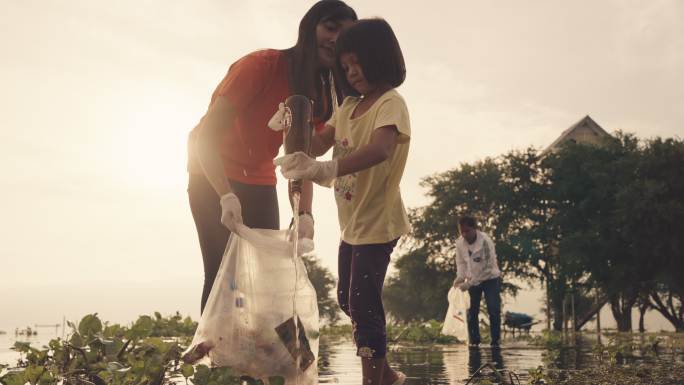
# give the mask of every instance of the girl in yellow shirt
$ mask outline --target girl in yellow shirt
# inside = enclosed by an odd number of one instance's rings
[[[348,96],[323,129],[312,141],[312,155],[321,156],[333,147],[333,159],[329,161],[317,161],[302,153],[291,154],[275,160],[285,178],[310,180],[320,185],[334,187],[341,233],[338,260],[339,267],[338,300],[343,311],[351,317],[358,356],[362,358],[363,384],[401,385],[405,380],[405,375],[390,368],[386,360],[386,322],[381,296],[383,284],[391,254],[399,238],[409,232],[409,223],[401,197],[399,186],[408,154],[410,137],[409,116],[405,101],[395,88],[403,83],[406,72],[403,56],[398,42],[389,24],[383,19],[369,19],[360,21],[340,34],[336,43],[337,69],[341,75],[341,85]]]

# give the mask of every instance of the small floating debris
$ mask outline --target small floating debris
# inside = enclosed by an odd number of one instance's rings
[[[15,336],[33,336],[38,334],[36,330],[35,330],[30,327],[28,327],[24,329],[15,329]]]

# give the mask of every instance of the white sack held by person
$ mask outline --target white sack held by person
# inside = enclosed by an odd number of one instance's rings
[[[470,299],[467,291],[458,289],[452,286],[447,294],[449,305],[442,329],[442,334],[456,337],[460,341],[468,343],[467,318],[467,311]]]

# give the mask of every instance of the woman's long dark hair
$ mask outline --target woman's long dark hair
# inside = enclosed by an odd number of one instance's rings
[[[357,16],[354,10],[341,0],[321,0],[309,9],[300,22],[297,43],[292,47],[285,50],[288,60],[288,74],[291,94],[297,94],[306,95],[314,101],[314,116],[321,120],[327,120],[332,113],[331,90],[330,80],[334,73],[333,69],[319,68],[318,47],[316,35],[316,28],[319,23],[327,21],[357,20]],[[335,91],[338,101],[342,100],[341,88],[336,83]],[[323,92],[327,93],[328,97],[324,98]],[[327,106],[322,105],[327,101]]]

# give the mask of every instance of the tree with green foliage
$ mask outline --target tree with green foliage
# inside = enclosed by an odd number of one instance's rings
[[[596,287],[608,295],[611,310],[621,332],[632,330],[631,317],[632,310],[640,299],[651,298],[650,306],[659,311],[678,329],[677,319],[681,319],[681,292],[677,288],[683,274],[681,237],[684,212],[682,198],[684,191],[680,178],[684,156],[682,141],[657,139],[648,141],[640,141],[632,135],[618,133],[615,137],[607,139],[601,146],[590,146],[571,143],[547,160],[556,212],[552,220],[562,233],[559,254],[565,266],[570,266],[573,271],[584,270],[586,281],[589,285]],[[672,306],[665,305],[660,296],[672,288]]]
[[[538,244],[532,240],[521,241],[529,227],[529,221],[524,213],[533,207],[516,193],[538,194],[538,185],[527,164],[536,161],[536,154],[531,150],[523,153],[512,153],[507,157],[496,159],[489,158],[471,165],[463,164],[458,168],[426,178],[421,185],[428,188],[428,195],[433,199],[431,204],[411,211],[410,218],[413,229],[410,240],[406,244],[411,250],[397,261],[398,275],[389,280],[385,295],[388,311],[402,321],[443,317],[446,310],[446,294],[455,275],[455,242],[459,235],[457,229],[458,218],[462,215],[469,214],[479,218],[482,230],[491,235],[496,244],[499,264],[504,274],[530,278],[538,276],[528,262],[530,258],[540,259],[537,248]],[[504,279],[504,291],[514,294],[518,288]],[[431,298],[435,301],[432,305],[418,305]]]
[[[564,300],[573,295],[576,315],[585,314],[578,322],[578,328],[590,319],[599,307],[595,305],[596,297],[608,298],[620,330],[631,330],[631,311],[639,298],[649,298],[650,307],[662,313],[679,331],[684,325],[682,303],[682,224],[684,220],[682,170],[682,141],[671,139],[641,142],[632,135],[617,134],[598,146],[569,143],[559,151],[542,157],[536,150],[513,151],[499,157],[468,164],[425,178],[423,184],[432,203],[410,211],[413,232],[406,244],[410,250],[397,261],[398,274],[388,281],[386,297],[388,311],[401,320],[435,318],[439,307],[444,305],[448,283],[442,283],[442,274],[454,274],[453,258],[458,217],[466,213],[480,218],[482,229],[494,238],[503,274],[534,282],[543,282],[549,296],[554,329],[561,329]],[[432,307],[419,304],[428,298],[439,298]]]
[[[679,331],[684,331],[684,252],[684,180],[681,176],[684,172],[684,141],[680,140],[655,138],[644,143],[639,152],[640,156],[631,183],[621,191],[618,199],[623,209],[625,231],[634,235],[634,249],[645,261],[644,268],[651,280],[642,282],[647,297],[650,301],[649,307],[659,312]]]
[[[336,288],[336,283],[332,274],[328,269],[321,265],[320,261],[315,255],[307,254],[302,256],[302,258],[307,270],[308,277],[315,289],[317,296],[317,300],[320,318],[326,320],[327,323],[334,324],[338,322],[340,318],[340,309],[335,298],[331,297],[331,292]]]
[[[404,323],[411,321],[424,321],[434,319],[444,319],[448,305],[446,294],[451,286],[454,278],[453,267],[447,267],[430,258],[426,247],[412,250],[405,254],[401,255],[394,265],[398,273],[394,276],[390,277],[383,291],[383,301],[386,311],[390,313],[393,318]]]

